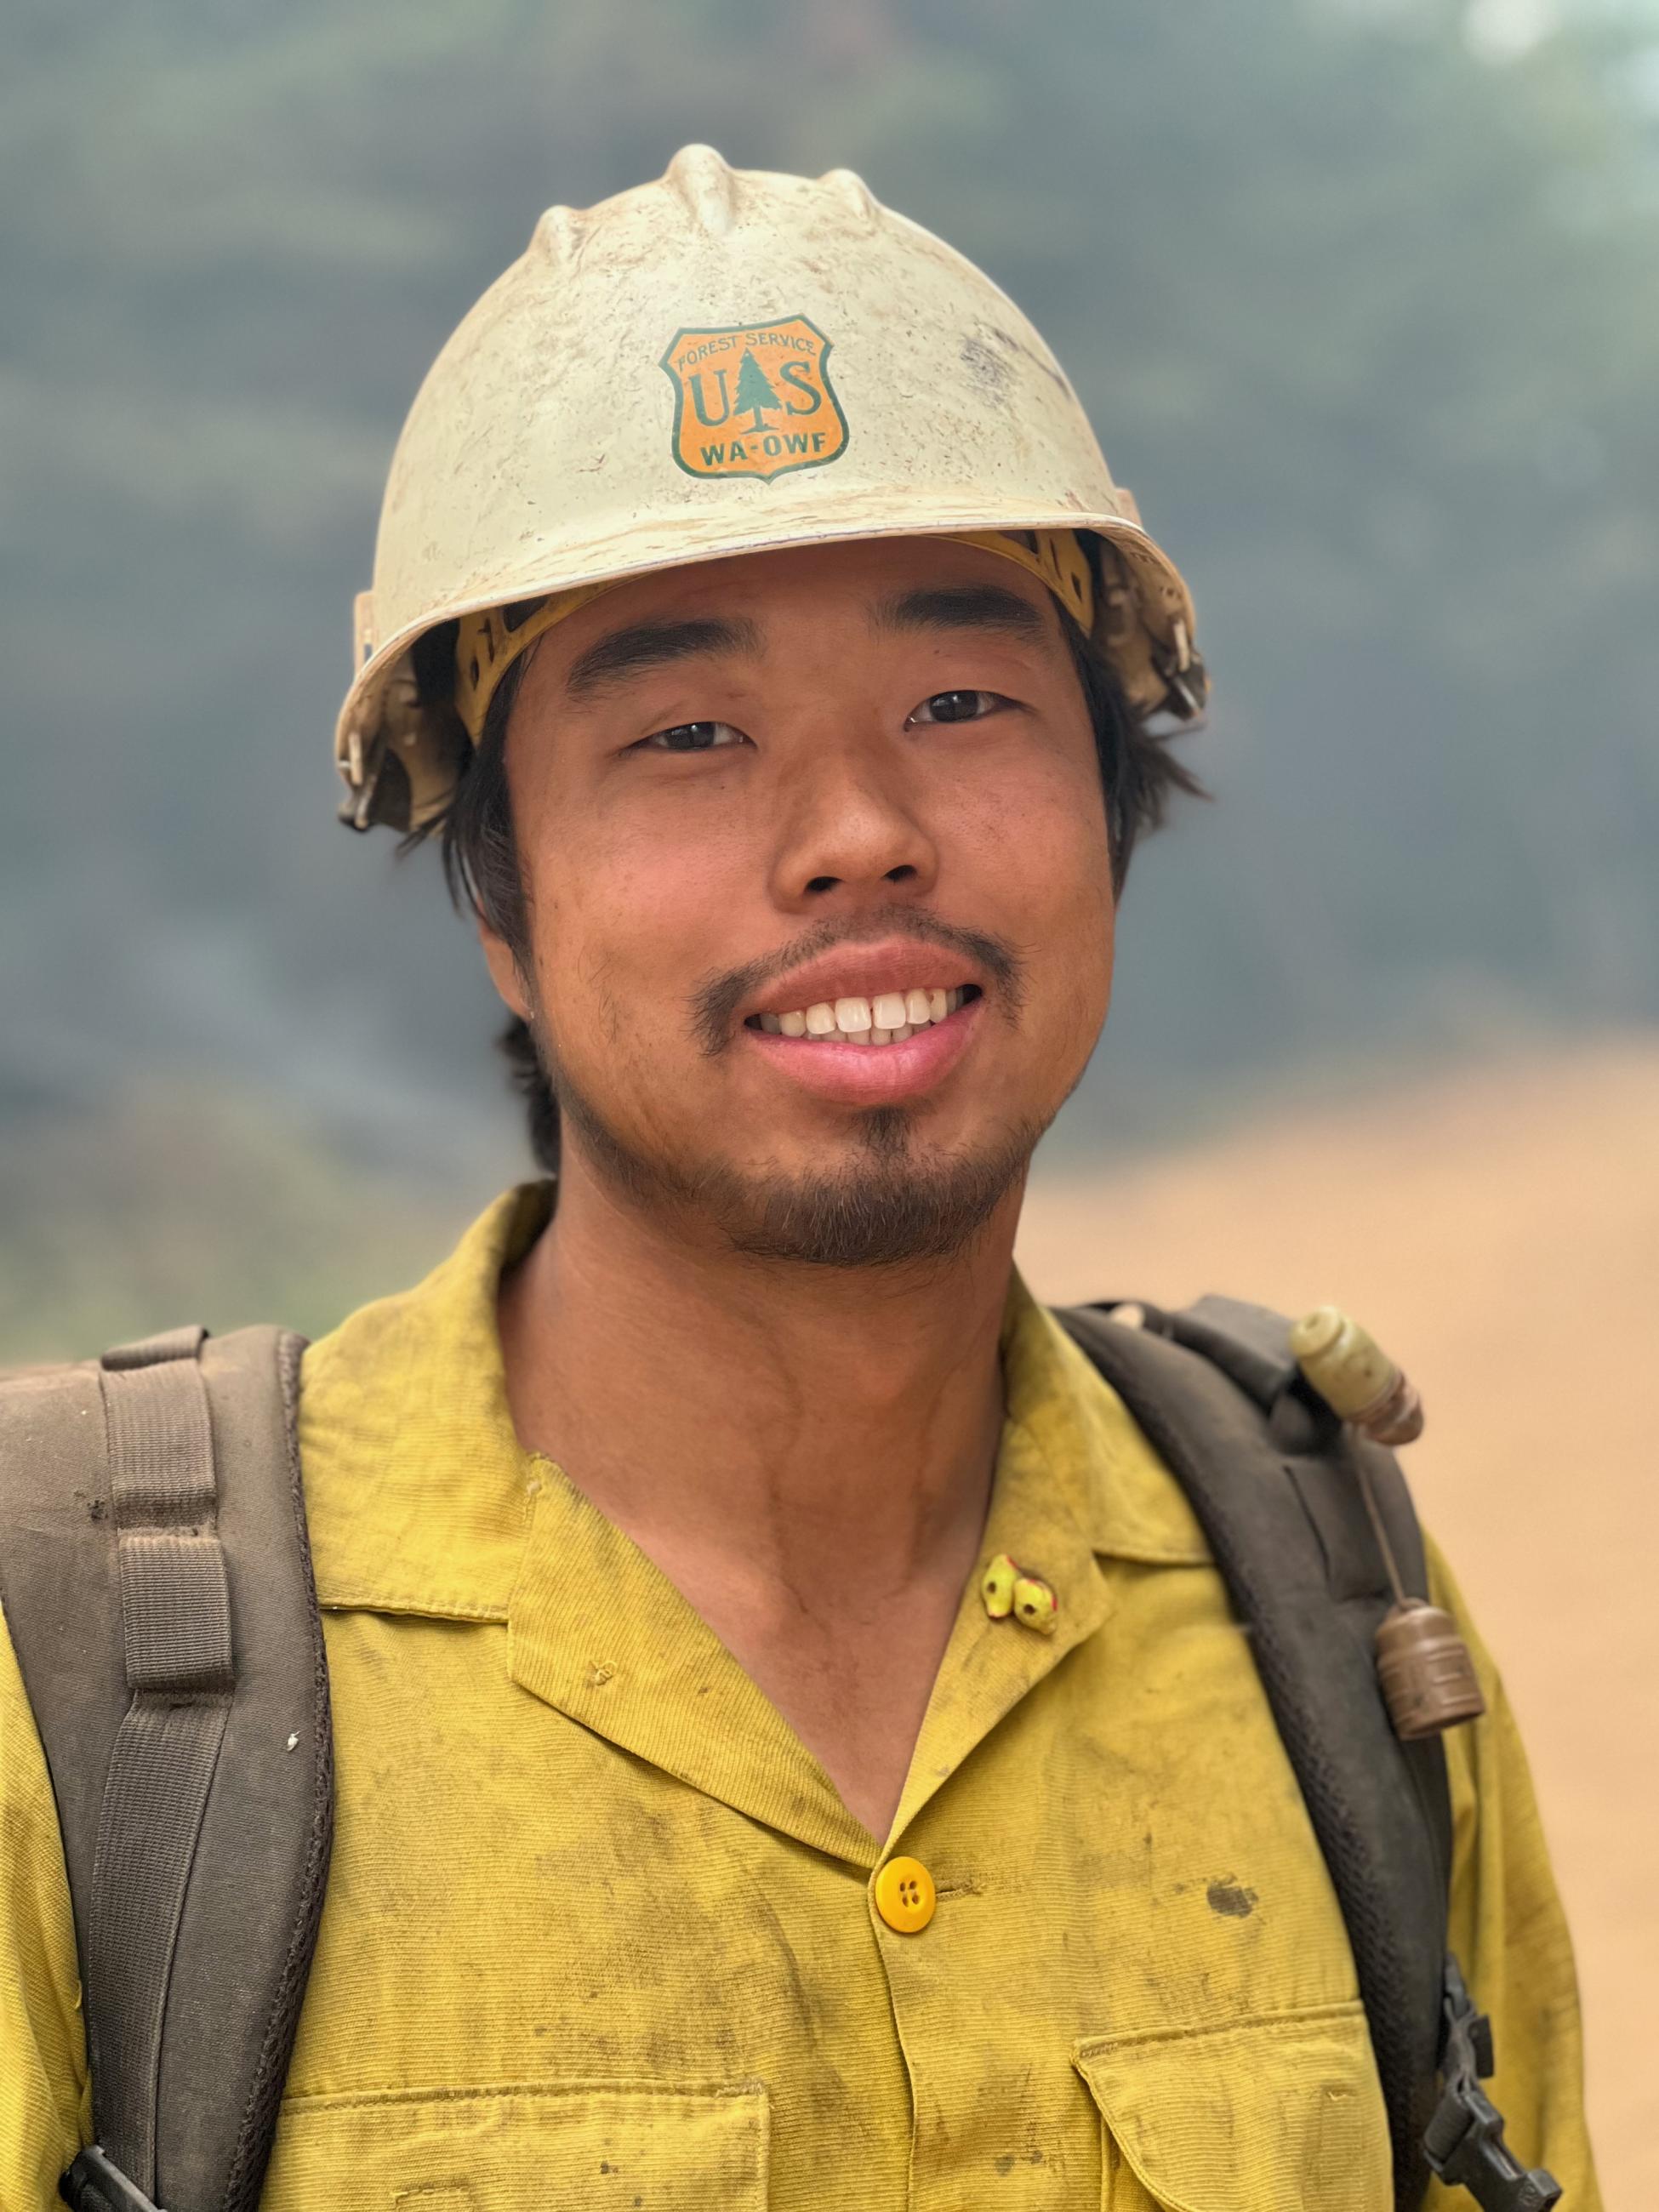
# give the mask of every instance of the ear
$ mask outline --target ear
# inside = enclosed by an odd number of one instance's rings
[[[532,1018],[532,1000],[518,959],[505,940],[480,916],[476,926],[488,969],[498,994],[511,1012],[528,1023]]]

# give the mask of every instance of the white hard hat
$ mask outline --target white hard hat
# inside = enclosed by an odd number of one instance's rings
[[[1177,570],[1142,528],[1132,495],[1115,487],[1073,387],[1033,326],[984,274],[922,228],[881,206],[849,171],[814,179],[731,169],[712,149],[691,146],[676,155],[665,177],[583,210],[554,208],[538,222],[529,248],[476,304],[440,354],[415,400],[392,463],[378,535],[373,590],[357,599],[357,671],[337,722],[337,759],[351,795],[342,813],[356,825],[419,826],[445,805],[458,774],[457,719],[417,697],[411,651],[424,635],[461,617],[503,610],[672,566],[808,544],[904,534],[1085,532],[1099,570],[1094,629],[1136,712],[1196,713],[1206,690],[1188,592]]]

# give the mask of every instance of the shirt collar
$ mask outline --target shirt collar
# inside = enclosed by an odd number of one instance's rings
[[[1049,1585],[1058,1603],[1053,1632],[1040,1635],[1013,1618],[990,1618],[975,1574],[965,1589],[916,1747],[895,1827],[906,1827],[997,1723],[1103,1624],[1111,1610],[1116,1585],[1105,1564],[1116,1559],[1153,1566],[1202,1564],[1209,1555],[1187,1501],[1114,1391],[1016,1273],[1011,1282],[1001,1340],[1006,1411],[980,1569],[1002,1553]]]
[[[1062,1504],[1096,1553],[1149,1565],[1207,1564],[1208,1547],[1187,1499],[1116,1393],[1048,1310],[1036,1302],[1017,1272],[1011,1285],[1002,1346],[1009,1425],[1022,1430],[1047,1467],[1056,1510]]]
[[[528,1249],[551,1213],[551,1185],[531,1183],[501,1195],[467,1231],[453,1253],[416,1287],[361,1309],[304,1355],[300,1431],[308,1522],[319,1601],[326,1606],[476,1619],[504,1619],[529,1524],[537,1469],[516,1439],[508,1407],[495,1302],[501,1273]]]
[[[319,1598],[324,1606],[508,1622],[512,1674],[526,1689],[654,1765],[815,1847],[863,1865],[876,1850],[797,1737],[664,1574],[552,1464],[520,1447],[511,1423],[496,1318],[499,1279],[538,1237],[551,1213],[552,1186],[532,1183],[505,1194],[474,1224],[449,1258],[414,1290],[363,1309],[306,1355],[301,1439]],[[976,1570],[965,1588],[894,1831],[903,1828],[1000,1717],[1102,1623],[1111,1602],[1103,1559],[1152,1566],[1198,1565],[1209,1557],[1189,1506],[1116,1395],[1015,1275],[1000,1338],[1007,1405],[981,1563],[1005,1551],[1054,1588],[1060,1614],[1052,1637],[986,1615]]]

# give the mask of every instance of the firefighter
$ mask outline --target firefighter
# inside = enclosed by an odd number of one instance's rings
[[[1108,1012],[1118,899],[1134,843],[1191,778],[1168,743],[1206,695],[1188,588],[1109,472],[1070,384],[1030,323],[988,278],[848,175],[745,174],[692,147],[659,180],[586,210],[555,209],[440,354],[397,447],[337,746],[350,823],[439,842],[503,1002],[542,1176],[499,1199],[424,1284],[356,1313],[305,1356],[297,1440],[332,1697],[337,1815],[325,1901],[260,2199],[269,2212],[489,2212],[509,2206],[913,2212],[1376,2212],[1421,2194],[1385,2093],[1382,2023],[1322,1814],[1207,1523],[1166,1447],[1018,1277],[1011,1255],[1031,1151],[1082,1074]],[[1510,2147],[1594,2212],[1571,1958],[1522,1753],[1498,1680],[1431,1546],[1426,1596],[1472,1650],[1484,1717],[1447,1732],[1449,1943],[1492,2022]],[[36,2212],[95,2131],[58,1807],[9,1654],[0,1796],[0,2203]],[[191,2212],[152,2171],[127,2200]]]

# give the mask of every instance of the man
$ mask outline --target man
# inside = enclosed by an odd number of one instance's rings
[[[1395,2202],[1387,2117],[1345,1922],[1253,1661],[1192,1504],[1123,1403],[1013,1275],[1011,1254],[1030,1152],[1084,1070],[1109,1005],[1116,897],[1135,838],[1185,776],[1145,723],[1202,699],[1186,588],[1111,483],[1070,389],[1035,331],[986,279],[847,177],[742,176],[694,148],[658,183],[581,214],[556,210],[441,356],[399,445],[340,744],[352,819],[434,836],[477,913],[550,1181],[503,1197],[422,1286],[356,1315],[307,1356],[299,1420],[305,1494],[332,1685],[339,1810],[327,1900],[262,2200],[272,2212],[556,2206],[862,2208],[1376,2212]],[[1450,1733],[1451,1944],[1492,2019],[1511,2146],[1592,2208],[1571,1954],[1502,1688],[1476,1647],[1486,1717]],[[50,1784],[16,1678],[8,1680],[0,1909],[0,2202],[42,2206],[91,2128],[72,1929]],[[1464,1621],[1437,1560],[1431,1595]]]

